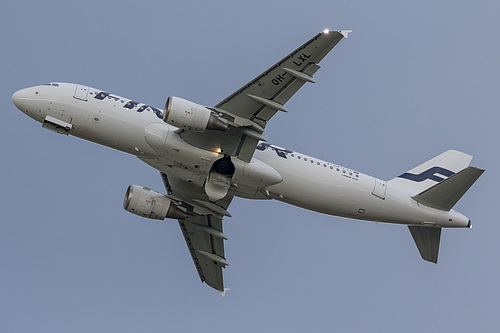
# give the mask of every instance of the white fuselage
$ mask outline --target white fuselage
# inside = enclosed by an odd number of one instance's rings
[[[261,142],[249,164],[233,157],[232,161],[236,168],[229,194],[252,199],[274,199],[321,213],[358,219],[412,225],[434,225],[442,227],[469,227],[469,219],[452,209],[448,212],[427,207],[418,203],[403,189],[367,175],[299,153]],[[224,156],[217,153],[197,148],[183,141],[177,133],[178,129],[163,122],[161,110],[86,86],[64,83],[37,86],[21,90],[13,94],[13,101],[18,108],[36,121],[43,123],[50,117],[68,126],[68,134],[134,155],[160,171],[184,181],[203,187],[213,162]]]

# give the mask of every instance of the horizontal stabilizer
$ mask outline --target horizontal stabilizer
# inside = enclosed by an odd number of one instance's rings
[[[432,187],[412,197],[413,199],[422,204],[430,207],[442,210],[449,211],[481,175],[485,171],[474,167],[468,167],[463,170],[438,183]]]
[[[424,227],[414,226],[408,226],[408,227],[422,258],[423,259],[430,262],[437,263],[440,242],[441,228]]]

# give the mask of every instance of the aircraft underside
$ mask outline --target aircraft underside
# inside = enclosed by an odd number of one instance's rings
[[[412,236],[423,259],[436,263],[442,228],[470,227],[470,220],[452,208],[484,171],[469,165],[473,156],[452,149],[386,182],[339,165],[267,143],[264,134],[267,123],[279,112],[286,112],[285,104],[305,83],[315,83],[313,76],[321,68],[318,64],[350,31],[324,31],[315,36],[270,68],[214,106],[205,106],[177,97],[168,97],[164,110],[81,84],[52,83],[19,90],[13,94],[12,99],[17,108],[50,130],[63,135],[71,135],[122,151],[137,157],[159,171],[165,190],[161,193],[144,186],[130,185],[125,194],[124,209],[141,217],[160,220],[169,218],[178,220],[181,231],[201,280],[222,293],[225,292],[222,269],[228,265],[224,249],[223,219],[230,216],[229,207],[234,197],[253,199],[273,199],[320,213],[356,219],[408,225]]]

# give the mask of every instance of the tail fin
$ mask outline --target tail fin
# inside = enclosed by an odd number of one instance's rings
[[[482,174],[484,170],[473,167],[468,167],[416,195],[411,198],[424,205],[441,210],[449,211],[458,201]],[[437,264],[441,231],[441,228],[426,227],[420,226],[408,226],[416,245],[423,259]]]
[[[409,192],[411,196],[415,196],[420,193],[432,187],[438,183],[450,177],[468,167],[472,159],[472,156],[455,150],[449,150],[397,177],[389,181],[390,184],[397,186]]]
[[[405,173],[389,181],[390,184],[397,186],[409,192],[413,199],[422,204],[430,207],[446,211],[450,210],[482,174],[484,170],[469,166],[473,156],[453,150],[449,150]],[[441,232],[441,228],[428,227],[422,226],[408,226],[408,227],[421,256],[424,260],[437,263]]]

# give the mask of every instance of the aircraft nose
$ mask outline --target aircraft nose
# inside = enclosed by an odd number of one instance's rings
[[[29,88],[25,88],[27,89],[22,89],[17,91],[12,95],[12,99],[13,103],[19,110],[24,111],[26,110],[22,110],[26,108],[26,102],[30,96],[30,93]]]

